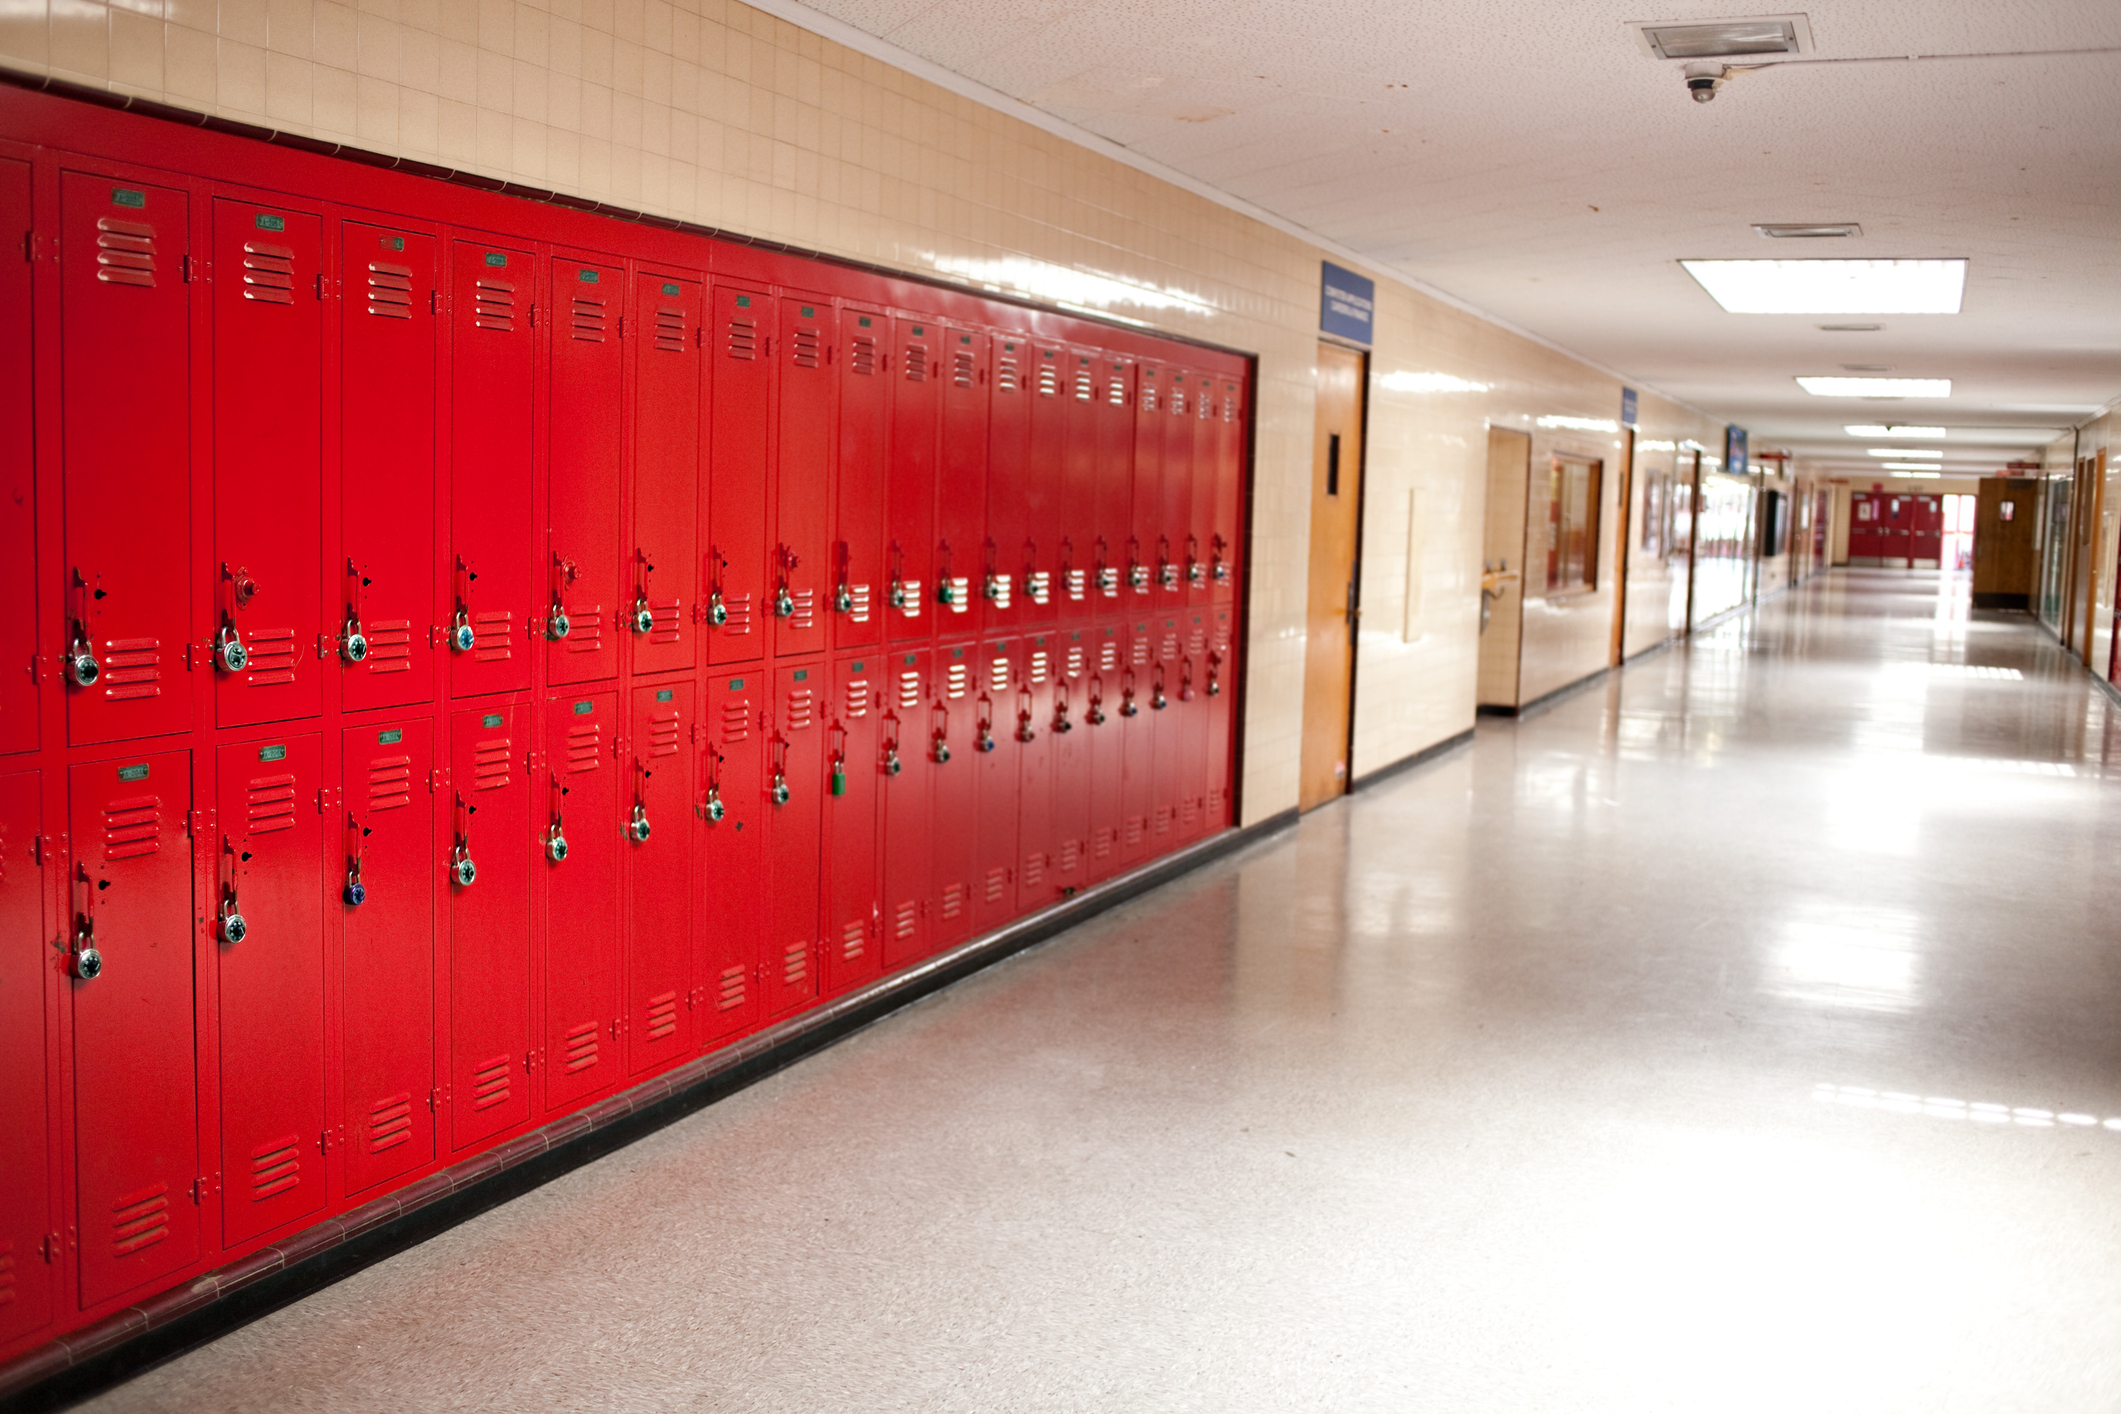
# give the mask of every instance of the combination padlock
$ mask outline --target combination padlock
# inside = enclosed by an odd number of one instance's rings
[[[449,641],[452,650],[459,653],[470,652],[476,644],[476,634],[469,620],[468,612],[460,609],[457,613],[450,628]]]
[[[773,781],[770,792],[770,798],[774,806],[781,807],[788,803],[791,793],[786,781],[784,773],[776,772]]]
[[[1121,716],[1129,718],[1136,716],[1139,710],[1131,690],[1124,692],[1119,712]]]
[[[357,907],[365,903],[366,895],[365,883],[361,880],[358,869],[349,872],[348,879],[342,889],[342,900],[348,907]]]
[[[565,609],[559,602],[555,601],[547,621],[546,633],[549,640],[558,641],[566,639],[571,634],[571,620]]]
[[[1163,710],[1169,705],[1164,691],[1159,684],[1152,689],[1150,705],[1155,710]]]
[[[851,613],[853,608],[853,598],[851,589],[846,583],[841,583],[835,588],[833,600],[833,607],[836,612],[844,614]]]
[[[1159,578],[1163,587],[1168,590],[1175,590],[1180,586],[1179,569],[1176,564],[1165,562],[1159,566]]]
[[[942,733],[938,731],[933,738],[931,751],[932,759],[938,764],[945,764],[952,758],[948,742]]]
[[[773,612],[777,618],[791,618],[795,610],[795,603],[787,586],[783,585],[776,590],[773,607]]]
[[[232,893],[224,902],[217,921],[217,932],[221,941],[233,945],[242,943],[247,936],[247,922],[239,911],[235,897]]]
[[[989,727],[985,724],[981,724],[977,731],[974,744],[976,751],[983,753],[992,752],[996,747],[996,743]]]
[[[68,656],[68,670],[70,678],[77,687],[91,687],[100,677],[100,665],[91,648],[84,642],[78,642]]]
[[[1016,733],[1016,739],[1021,743],[1030,743],[1035,740],[1036,734],[1032,719],[1032,715],[1028,712],[1019,713],[1019,723]]]
[[[650,838],[651,826],[644,803],[636,802],[626,828],[627,837],[635,843],[645,842]]]
[[[903,769],[903,763],[900,757],[896,743],[886,745],[884,757],[883,768],[888,776],[895,776],[901,773]]]
[[[349,619],[344,626],[340,641],[341,656],[348,664],[358,664],[365,661],[369,653],[369,644],[357,620]]]
[[[72,976],[80,980],[93,980],[100,975],[104,964],[99,951],[95,946],[92,924],[84,923],[77,930],[69,955],[69,970]]]
[[[717,627],[726,625],[729,616],[727,607],[722,594],[719,590],[714,590],[710,596],[707,611],[707,619],[710,624]]]
[[[1219,696],[1221,690],[1218,673],[1212,670],[1208,673],[1205,690],[1207,695],[1211,697]]]
[[[556,865],[564,862],[568,856],[569,844],[564,835],[562,824],[556,820],[548,829],[544,842],[545,852],[549,861]]]
[[[1189,583],[1195,587],[1205,587],[1208,578],[1206,566],[1196,561],[1189,563],[1187,573]]]
[[[1002,597],[1002,582],[997,575],[990,573],[983,580],[982,591],[983,597],[989,601],[999,601]]]
[[[908,599],[906,585],[901,581],[895,580],[891,583],[888,595],[888,601],[892,608],[903,609],[907,606]]]
[[[1068,715],[1068,710],[1065,703],[1057,704],[1052,730],[1057,734],[1065,734],[1072,731],[1074,725]]]
[[[726,817],[726,806],[720,797],[718,785],[710,785],[706,800],[701,808],[702,815],[711,823],[718,823]]]
[[[1101,702],[1093,699],[1086,713],[1086,722],[1093,726],[1103,724],[1107,719],[1101,707]]]
[[[1230,579],[1230,570],[1228,564],[1218,558],[1213,565],[1212,576],[1216,584],[1227,584]]]
[[[242,672],[247,666],[248,651],[233,625],[224,624],[217,635],[214,647],[215,660],[221,669],[230,673]]]
[[[475,883],[477,876],[477,869],[467,847],[461,847],[457,850],[451,866],[451,877],[454,883],[461,887],[469,887]]]
[[[630,626],[633,633],[646,635],[651,632],[654,626],[654,616],[644,597],[637,597],[630,614]]]
[[[954,596],[955,592],[952,580],[946,577],[937,582],[937,603],[948,608],[954,606],[955,600]]]
[[[1141,593],[1146,593],[1150,586],[1150,573],[1147,565],[1135,564],[1129,567],[1129,581],[1132,588]]]

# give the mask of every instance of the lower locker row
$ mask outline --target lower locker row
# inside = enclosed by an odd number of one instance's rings
[[[56,1247],[77,1250],[81,1306],[91,1307],[225,1251],[284,1232],[854,986],[995,927],[1229,823],[1231,618],[1224,612],[800,663],[347,723],[335,742],[314,732],[266,737],[69,765],[60,808],[33,770],[0,775],[0,911],[8,1112],[0,1116],[2,1341],[52,1317]],[[59,1097],[21,1081],[44,1071],[40,955],[68,972],[63,1077],[72,1102],[74,1204],[45,1191],[47,1107]],[[65,891],[40,888],[39,860],[64,865]]]

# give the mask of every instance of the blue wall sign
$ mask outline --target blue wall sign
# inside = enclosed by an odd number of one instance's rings
[[[1742,475],[1748,471],[1748,435],[1747,430],[1730,424],[1726,432],[1725,472]]]
[[[1373,343],[1375,282],[1346,270],[1330,262],[1323,262],[1320,328],[1322,332],[1367,346]]]
[[[1638,417],[1638,400],[1636,390],[1624,387],[1621,396],[1621,407],[1620,422],[1625,427],[1633,427],[1637,425]]]

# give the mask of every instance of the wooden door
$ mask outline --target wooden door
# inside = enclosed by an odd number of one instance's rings
[[[1489,429],[1477,699],[1480,705],[1514,709],[1518,704],[1531,442],[1527,433]]]
[[[1364,355],[1321,342],[1318,351],[1303,730],[1299,808],[1307,810],[1343,794],[1347,788],[1353,683],[1362,457]]]

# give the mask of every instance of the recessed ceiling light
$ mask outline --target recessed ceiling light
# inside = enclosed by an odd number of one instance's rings
[[[1912,457],[1933,458],[1941,455],[1942,453],[1929,449],[1901,448],[1871,448],[1866,450],[1869,456],[1880,458],[1908,458]]]
[[[1815,326],[1820,330],[1826,332],[1875,332],[1882,331],[1885,325],[1873,323],[1850,323],[1848,324],[1826,324]]]
[[[1681,260],[1681,264],[1723,309],[1732,313],[1833,314],[1959,313],[1962,302],[1967,263],[1964,259],[1864,260],[1717,260]]]
[[[1846,371],[1864,373],[1883,373],[1893,371],[1894,365],[1878,364],[1865,364],[1845,363],[1840,366]]]
[[[1763,238],[1776,239],[1811,239],[1859,237],[1862,233],[1860,225],[1852,223],[1803,224],[1784,223],[1754,223],[1752,228]]]
[[[1951,395],[1951,379],[1810,376],[1800,376],[1795,379],[1809,394],[1826,397],[1945,398]]]
[[[1741,19],[1705,21],[1642,22],[1631,25],[1645,53],[1660,59],[1697,59],[1802,52],[1811,49],[1811,36],[1805,14],[1784,14]]]
[[[1941,463],[1883,462],[1884,469],[1902,472],[1920,472],[1941,473]]]
[[[1891,475],[1896,478],[1909,479],[1941,479],[1941,472],[1936,470],[1903,470],[1894,470]]]
[[[1851,436],[1867,438],[1883,438],[1887,437],[1904,438],[1941,439],[1946,436],[1946,429],[1942,427],[1902,425],[1847,425],[1844,430]]]

